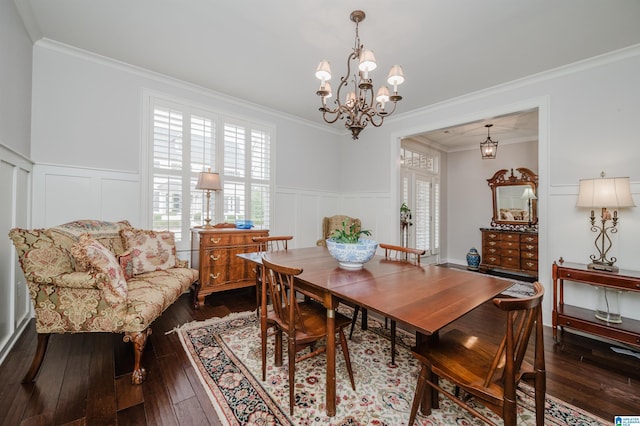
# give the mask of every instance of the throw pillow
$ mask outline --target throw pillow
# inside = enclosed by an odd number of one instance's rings
[[[174,233],[166,231],[164,232],[159,232],[144,230],[131,230],[123,229],[121,234],[126,244],[126,248],[132,254],[133,272],[134,275],[176,267],[176,251]]]
[[[130,251],[127,251],[119,256],[118,255],[119,264],[123,271],[126,281],[130,280],[133,276],[133,257]]]
[[[126,280],[124,274],[120,265],[114,254],[99,242],[86,233],[79,237],[79,242],[72,247],[72,252],[77,262],[87,265],[89,272],[104,273],[107,277],[105,292],[105,298],[111,303],[116,303],[126,299],[128,291]]]

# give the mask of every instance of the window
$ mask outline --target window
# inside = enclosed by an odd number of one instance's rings
[[[149,189],[151,228],[155,230],[169,230],[175,233],[178,249],[189,249],[190,228],[203,225],[206,214],[206,193],[195,188],[199,172],[210,169],[220,174],[223,190],[219,193],[211,193],[210,204],[211,223],[232,222],[238,219],[252,219],[257,229],[268,229],[270,224],[273,185],[272,180],[272,128],[249,122],[229,118],[198,108],[150,96],[150,116],[148,156],[150,162]]]
[[[408,246],[425,249],[427,256],[434,256],[432,261],[436,262],[440,247],[440,233],[439,229],[440,223],[439,209],[440,199],[439,152],[424,147],[414,146],[406,146],[403,141],[401,152],[401,192],[402,198],[401,202],[405,202],[412,211],[413,215],[413,226],[408,228],[408,235],[402,237]]]

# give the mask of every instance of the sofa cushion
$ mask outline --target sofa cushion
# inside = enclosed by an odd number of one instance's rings
[[[111,303],[117,303],[120,301],[126,300],[128,291],[126,279],[118,261],[113,253],[103,245],[88,234],[84,234],[79,239],[78,243],[71,248],[76,261],[88,266],[89,272],[106,275],[105,284],[105,298]]]
[[[71,252],[72,247],[78,242],[81,235],[88,234],[116,255],[122,254],[125,250],[120,233],[121,229],[130,229],[132,228],[128,221],[111,222],[94,220],[78,220],[47,229],[45,232],[55,243],[63,249]],[[74,267],[76,271],[87,271],[88,265],[81,263],[75,263]]]
[[[198,279],[198,271],[190,268],[172,268],[161,271],[155,271],[137,275],[128,281],[128,310],[124,326],[127,331],[142,331],[183,293]]]
[[[128,230],[124,229],[121,233],[127,249],[132,254],[133,270],[133,274],[137,275],[148,272],[165,270],[176,266],[176,252],[174,234],[171,232],[159,232],[144,230]]]

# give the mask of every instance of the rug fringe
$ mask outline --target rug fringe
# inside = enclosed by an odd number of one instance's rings
[[[236,319],[240,318],[244,318],[252,315],[256,316],[256,309],[251,311],[235,312],[223,317],[215,317],[202,321],[196,320],[182,324],[165,333],[166,334],[170,334],[179,331],[184,330],[188,330],[199,327],[205,326],[214,325],[223,321],[227,321]]]

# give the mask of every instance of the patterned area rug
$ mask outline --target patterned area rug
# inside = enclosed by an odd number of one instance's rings
[[[352,339],[348,341],[357,391],[351,389],[343,356],[339,349],[336,355],[337,411],[335,418],[325,416],[325,355],[320,355],[296,364],[295,415],[289,416],[289,400],[286,352],[286,344],[283,367],[273,366],[274,339],[270,338],[267,361],[267,381],[261,382],[260,339],[259,322],[254,311],[184,325],[178,331],[182,343],[209,395],[222,423],[232,425],[406,425],[415,389],[419,366],[408,348],[415,342],[413,336],[398,329],[396,366],[390,366],[390,343],[385,326],[374,318],[369,317],[369,330],[363,331],[357,326]],[[603,425],[607,423],[552,397],[547,397],[545,425]],[[416,424],[423,425],[483,425],[481,421],[474,418],[446,398],[441,397],[440,407],[427,418],[419,414]],[[519,402],[518,425],[535,425],[533,390],[525,384],[518,391]],[[479,404],[477,408],[491,419],[503,424],[497,416]]]

